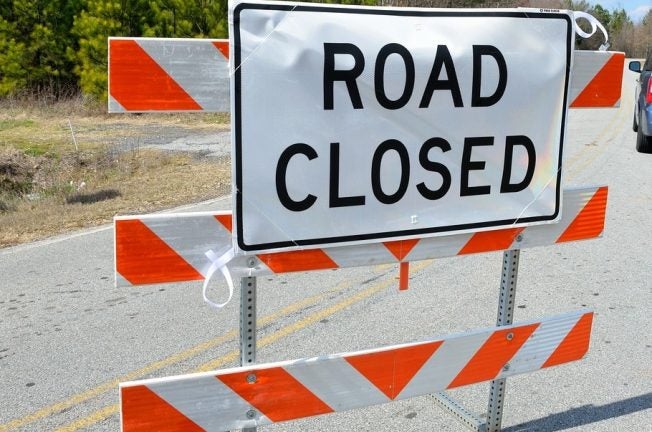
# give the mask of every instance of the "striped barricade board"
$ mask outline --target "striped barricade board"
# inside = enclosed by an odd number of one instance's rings
[[[109,113],[132,112],[182,112],[186,111],[225,112],[230,111],[229,84],[230,80],[228,62],[229,55],[228,40],[214,39],[130,38],[109,38]],[[575,51],[569,93],[570,108],[619,107],[621,90],[624,62],[624,53],[603,51]]]
[[[600,186],[564,190],[562,219],[559,223],[538,225],[523,228],[503,229],[473,233],[347,246],[339,246],[286,252],[262,253],[254,257],[237,256],[227,264],[233,276],[259,276],[264,275],[414,261],[468,254],[552,245],[578,240],[592,239],[601,236],[604,226],[608,187]],[[116,285],[123,286],[202,280],[206,277],[212,264],[205,252],[218,253],[232,247],[231,214],[227,211],[201,213],[165,214],[115,217]]]
[[[130,112],[181,112],[185,111],[228,112],[230,103],[229,94],[228,40],[204,39],[140,38],[116,38],[109,38],[109,113]]]
[[[117,287],[192,281],[206,282],[219,267],[232,289],[231,276],[242,280],[241,301],[241,363],[248,366],[205,373],[130,382],[120,385],[121,421],[123,431],[218,431],[246,428],[370,406],[492,380],[490,407],[480,430],[499,431],[503,397],[503,380],[507,377],[579,360],[588,352],[593,313],[585,310],[512,325],[513,299],[520,249],[598,238],[604,229],[608,189],[605,185],[564,189],[555,202],[562,209],[560,218],[528,226],[519,226],[521,216],[497,229],[487,225],[446,235],[422,237],[425,232],[414,232],[388,241],[372,236],[361,242],[336,245],[332,242],[304,243],[306,248],[270,252],[273,248],[239,248],[240,224],[235,237],[231,211],[115,217],[115,271]],[[408,262],[505,250],[497,326],[447,337],[355,352],[255,366],[255,305],[257,276],[397,263],[405,281]],[[227,112],[231,110],[230,90],[234,89],[235,144],[238,138],[240,70],[229,65],[229,41],[212,39],[120,38],[109,38],[109,112]],[[564,121],[568,108],[618,107],[620,103],[625,53],[601,51],[573,51],[573,30],[564,41],[564,61],[554,69],[563,80],[563,101],[553,105],[562,118],[561,141],[565,132]],[[268,74],[270,61],[263,61],[251,87],[253,105],[259,106],[261,97],[253,84],[276,88],[257,78]],[[245,65],[238,56],[260,51],[247,46],[236,36],[231,45],[235,64]],[[266,26],[251,35],[254,42],[268,30]],[[279,49],[272,45],[268,57],[274,60]],[[332,64],[333,72],[358,73],[353,70],[336,69]],[[235,145],[234,164],[241,164]],[[276,75],[288,80],[284,69]],[[248,121],[261,119],[257,112]],[[513,99],[525,101],[519,92]],[[233,190],[243,193],[237,182]],[[269,7],[255,2],[262,11]],[[558,156],[561,171],[561,143]],[[243,173],[234,169],[236,179]],[[344,9],[328,9],[334,14]],[[262,99],[278,102],[276,97]]]
[[[459,335],[365,351],[229,369],[205,373],[124,383],[119,386],[123,432],[155,431],[220,431],[252,427],[375,405],[538,370],[581,359],[588,351],[593,313],[583,310],[538,321],[475,331]]]

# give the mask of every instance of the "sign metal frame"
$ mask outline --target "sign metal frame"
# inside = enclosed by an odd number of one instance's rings
[[[246,254],[274,250],[286,250],[337,244],[356,244],[382,240],[392,240],[464,232],[474,232],[509,226],[525,226],[543,223],[553,223],[558,220],[561,208],[562,180],[561,172],[568,104],[573,47],[573,26],[571,17],[567,13],[543,12],[536,10],[483,11],[473,10],[435,10],[364,8],[347,8],[327,6],[296,4],[267,4],[241,2],[234,7],[231,55],[234,61],[231,67],[233,77],[232,96],[234,166],[234,190],[235,238],[240,253]],[[488,17],[526,19],[532,19],[533,15],[538,19],[554,19],[566,21],[567,27],[565,60],[566,64],[559,136],[558,152],[555,156],[556,177],[554,187],[554,211],[550,214],[480,221],[434,226],[430,224],[416,228],[387,229],[384,227],[371,229],[367,232],[326,235],[307,235],[302,238],[295,237],[280,240],[260,241],[247,241],[244,236],[246,211],[245,206],[247,189],[243,177],[244,164],[243,157],[243,78],[242,55],[241,14],[248,10],[285,11],[294,13],[309,12],[368,15],[384,15],[402,17]],[[278,222],[272,221],[270,226],[276,227]]]

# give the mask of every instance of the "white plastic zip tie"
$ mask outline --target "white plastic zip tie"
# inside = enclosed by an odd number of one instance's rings
[[[231,248],[225,253],[218,257],[216,253],[210,250],[205,253],[206,256],[212,263],[205,277],[202,293],[204,301],[210,306],[214,308],[219,309],[228,304],[232,297],[234,289],[233,281],[227,265],[235,256],[235,252],[233,248]],[[207,296],[207,290],[210,280],[217,269],[221,271],[227,283],[229,291],[228,299],[223,303],[216,303],[210,300]]]
[[[605,43],[600,46],[600,50],[602,51],[606,50],[609,46],[608,39],[608,34],[605,28],[596,18],[589,14],[585,12],[579,11],[573,11],[574,23],[575,32],[582,37],[586,39],[594,35],[598,28],[600,29],[603,34],[605,39]],[[591,33],[584,32],[577,23],[577,19],[584,19],[588,21],[591,26]]]

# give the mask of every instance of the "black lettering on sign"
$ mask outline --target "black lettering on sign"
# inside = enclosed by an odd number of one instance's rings
[[[450,90],[453,101],[455,107],[463,107],[462,97],[453,61],[447,46],[443,45],[438,45],[433,65],[423,96],[418,108],[428,108],[432,97],[435,90]],[[446,79],[439,79],[442,70],[442,66],[446,68]]]
[[[354,109],[362,109],[363,105],[361,99],[359,90],[357,86],[356,79],[363,71],[365,63],[364,57],[362,52],[358,47],[353,44],[347,43],[324,43],[324,72],[323,81],[324,103],[324,110],[334,110],[333,94],[335,81],[344,81]],[[348,55],[353,57],[354,63],[353,67],[349,70],[335,70],[335,55]]]
[[[371,178],[372,188],[374,194],[378,201],[384,204],[393,204],[399,201],[404,195],[408,188],[410,173],[410,168],[409,155],[405,146],[399,141],[395,139],[389,139],[380,144],[374,153],[372,160]],[[381,167],[383,156],[390,150],[394,151],[399,155],[401,166],[401,174],[399,186],[394,194],[387,194],[383,191],[381,183]]]
[[[333,208],[338,207],[343,207],[365,205],[365,196],[355,196],[341,197],[339,194],[340,161],[339,143],[331,143],[330,148],[330,166],[329,189],[329,207]]]
[[[414,92],[416,72],[414,58],[406,47],[397,43],[389,43],[382,47],[376,56],[374,70],[374,91],[377,102],[386,109],[394,110],[406,107]],[[324,60],[323,83],[324,110],[334,110],[334,86],[337,81],[343,82],[346,86],[349,98],[354,109],[364,109],[363,103],[357,82],[365,67],[365,58],[363,52],[353,43],[324,43]],[[491,45],[473,45],[472,54],[471,107],[489,107],[499,102],[506,90],[508,73],[505,59],[499,49]],[[440,90],[449,91],[454,107],[464,107],[460,86],[454,62],[447,45],[438,45],[431,70],[419,103],[419,108],[428,108],[435,92]],[[386,83],[396,81],[395,76],[386,79],[386,65],[388,58],[393,55],[399,56],[405,69],[405,81],[401,95],[396,99],[389,99],[386,90]],[[483,60],[495,62],[498,70],[496,87],[492,94],[482,95],[482,82],[488,78],[483,72]],[[349,69],[336,69],[335,62],[337,56],[350,56],[354,65]],[[440,77],[445,69],[446,78]]]
[[[422,146],[419,153],[419,160],[422,167],[428,171],[440,173],[442,180],[442,185],[437,190],[432,190],[427,187],[424,182],[417,184],[417,189],[422,196],[429,200],[436,200],[441,198],[449,191],[451,184],[451,174],[448,168],[444,165],[440,163],[431,161],[428,157],[429,151],[436,147],[442,150],[443,153],[451,150],[451,146],[444,138],[435,137],[427,140]]]
[[[408,102],[413,92],[415,81],[415,67],[413,59],[409,51],[402,45],[395,43],[391,43],[382,47],[377,56],[375,65],[374,84],[376,97],[380,105],[387,109],[394,110],[404,107]],[[388,57],[393,54],[396,54],[402,58],[406,72],[405,83],[402,95],[397,100],[392,100],[387,97],[385,90],[385,65]]]
[[[388,139],[379,144],[372,155],[370,176],[372,192],[378,202],[389,205],[398,203],[405,195],[410,185],[411,168],[410,163],[410,155],[406,146],[398,139]],[[526,189],[533,179],[536,166],[536,149],[531,139],[524,135],[506,136],[500,189],[500,193],[515,193]],[[438,174],[441,178],[441,185],[437,188],[433,188],[432,177],[415,185],[418,192],[424,199],[431,201],[439,200],[449,193],[452,183],[452,176],[450,168],[431,157],[430,152],[437,147],[442,154],[451,151],[451,145],[445,138],[433,137],[428,139],[421,145],[418,156],[419,164],[426,172]],[[291,197],[288,188],[287,172],[290,163],[296,155],[303,155],[310,161],[319,157],[317,151],[306,143],[297,143],[291,145],[281,153],[276,169],[276,190],[281,204],[290,211],[299,212],[307,210],[314,205],[318,197],[308,193],[301,201]],[[494,146],[495,136],[484,136],[480,137],[465,137],[460,162],[460,197],[491,194],[491,184],[479,184],[478,180],[470,181],[471,171],[484,171],[487,162],[473,157],[473,148],[480,147]],[[340,191],[341,173],[340,142],[330,143],[329,176],[329,208],[364,206],[366,202],[366,195],[342,196]],[[512,180],[515,149],[522,146],[527,154],[527,167],[522,179]],[[400,168],[386,171],[383,179],[382,164],[388,152],[395,152],[398,157]],[[400,176],[396,190],[388,193],[383,187],[382,180],[387,180],[387,173]],[[304,173],[310,173],[309,166],[302,169]],[[476,174],[478,178],[487,178],[481,174]],[[474,187],[468,184],[475,183]]]
[[[492,146],[494,142],[494,137],[469,137],[464,139],[463,155],[461,165],[461,173],[460,196],[464,196],[483,195],[490,194],[490,185],[476,186],[469,186],[469,171],[474,170],[484,170],[486,162],[484,161],[471,161],[471,154],[473,147],[482,146]]]
[[[276,172],[276,188],[279,199],[283,206],[289,210],[297,212],[306,210],[312,206],[318,198],[310,193],[302,201],[296,201],[291,198],[288,192],[286,178],[288,166],[291,158],[296,155],[301,154],[312,160],[318,157],[317,152],[309,145],[302,143],[297,143],[290,146],[283,151],[278,162]]]
[[[516,136],[510,136],[506,137],[506,144],[500,193],[510,193],[522,191],[529,186],[534,174],[536,159],[536,152],[533,142],[527,136],[520,135]],[[521,182],[514,184],[510,183],[511,178],[513,155],[514,147],[518,145],[525,147],[528,157],[528,164],[525,176]]]
[[[472,90],[472,107],[487,107],[496,104],[504,94],[506,88],[507,78],[507,69],[505,60],[501,53],[496,47],[488,45],[473,45],[473,67]],[[482,56],[490,56],[495,60],[498,67],[499,77],[497,87],[493,94],[489,96],[481,96],[482,66]]]

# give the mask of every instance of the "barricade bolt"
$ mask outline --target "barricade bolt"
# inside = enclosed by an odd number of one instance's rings
[[[514,334],[510,332],[511,333],[509,333],[506,335],[506,339],[510,341],[514,338]]]
[[[251,373],[247,375],[246,380],[248,383],[252,384],[256,382],[257,380],[257,378],[255,374],[253,373]]]
[[[246,412],[246,417],[249,419],[254,419],[256,416],[256,411],[252,409]]]
[[[248,259],[247,264],[249,268],[254,268],[256,264],[256,261],[254,257],[252,257]]]

